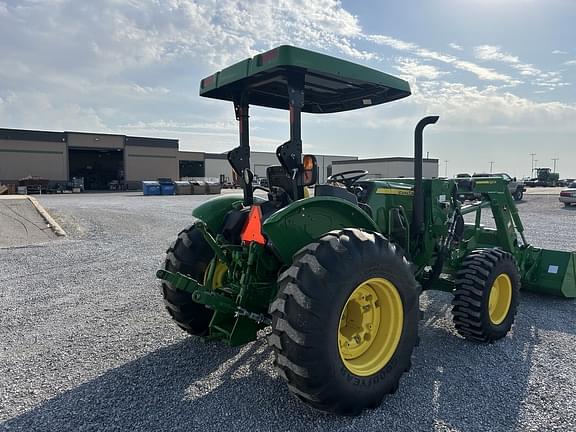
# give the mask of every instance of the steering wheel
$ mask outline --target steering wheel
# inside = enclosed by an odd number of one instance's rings
[[[332,175],[327,178],[327,183],[342,183],[348,188],[352,187],[356,181],[368,174],[368,171],[364,170],[350,170],[352,171],[347,171],[339,173]]]

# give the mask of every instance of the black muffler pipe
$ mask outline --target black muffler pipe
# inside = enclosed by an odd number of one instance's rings
[[[424,222],[424,197],[422,184],[423,182],[423,131],[426,126],[430,124],[435,124],[438,120],[440,116],[428,116],[419,121],[415,129],[414,142],[415,146],[414,151],[414,191],[413,214],[413,224],[412,232],[415,239],[421,236],[425,229]]]

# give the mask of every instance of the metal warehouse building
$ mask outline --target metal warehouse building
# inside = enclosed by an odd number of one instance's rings
[[[137,137],[118,135],[69,132],[54,132],[8,129],[0,129],[0,180],[7,183],[16,181],[27,176],[34,176],[44,178],[56,183],[64,183],[75,177],[83,177],[86,190],[106,190],[110,182],[114,180],[124,182],[129,186],[138,187],[142,180],[161,177],[172,177],[178,173],[178,140]]]
[[[205,169],[203,177],[214,178],[218,179],[222,174],[226,177],[231,177],[232,171],[230,166],[226,158],[226,154],[216,154],[206,153],[204,161],[205,165]],[[279,164],[276,154],[269,152],[260,152],[252,151],[250,157],[251,169],[254,174],[259,177],[266,177],[266,169],[270,166]],[[319,182],[325,182],[327,176],[331,174],[333,165],[338,161],[344,161],[355,160],[358,158],[354,156],[320,155],[315,155],[316,157],[319,169]],[[186,152],[180,152],[181,164],[185,156],[182,155]],[[181,173],[184,171],[181,168]]]
[[[232,181],[232,170],[224,154],[184,151],[179,151],[179,140],[120,135],[76,132],[58,132],[12,129],[0,129],[0,182],[15,183],[20,179],[29,176],[44,178],[53,183],[65,183],[74,178],[83,177],[85,190],[107,190],[111,182],[125,184],[128,189],[139,189],[143,180],[191,178],[206,178],[218,181]],[[370,172],[370,177],[411,177],[413,172],[413,158],[401,158],[359,159],[353,156],[316,155],[319,167],[319,180],[322,184],[330,174],[363,168]],[[279,164],[274,152],[251,152],[251,169],[258,177],[265,177],[267,167]],[[438,177],[438,159],[424,159],[424,177]]]
[[[341,172],[361,169],[370,172],[365,178],[390,178],[413,177],[414,167],[414,159],[407,157],[391,157],[387,158],[358,159],[354,160],[342,160],[334,161],[332,169],[334,174]],[[423,178],[438,178],[438,159],[425,158],[423,161]]]

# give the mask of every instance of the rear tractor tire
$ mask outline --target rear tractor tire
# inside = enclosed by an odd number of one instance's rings
[[[514,194],[513,198],[514,198],[515,201],[521,201],[523,198],[523,191],[520,189],[518,189]]]
[[[479,249],[472,252],[464,259],[463,263],[456,276],[456,287],[452,304],[453,321],[459,334],[465,338],[481,342],[492,342],[505,337],[513,325],[517,309],[520,285],[520,275],[515,261],[512,255],[497,248],[491,249]]]
[[[410,265],[400,250],[381,235],[356,229],[345,229],[328,233],[318,241],[305,247],[295,254],[292,266],[280,276],[278,296],[268,309],[272,317],[272,333],[268,339],[275,352],[275,365],[280,376],[286,381],[291,392],[308,404],[317,409],[342,415],[358,415],[364,409],[378,407],[385,395],[396,391],[402,374],[410,368],[412,352],[418,338],[419,301],[420,287],[413,276]]]
[[[179,272],[189,276],[198,281],[203,281],[209,266],[214,261],[214,254],[200,232],[193,225],[179,233],[178,237],[168,249],[163,268],[171,272]],[[194,301],[190,293],[173,288],[170,283],[162,280],[161,289],[166,309],[178,326],[188,333],[197,336],[203,336],[207,335],[213,311]],[[215,275],[215,283],[218,283],[217,276],[221,278],[225,277],[225,269],[219,268],[222,264],[214,262],[216,266]]]

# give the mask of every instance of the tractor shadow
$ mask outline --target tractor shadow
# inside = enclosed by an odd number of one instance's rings
[[[576,334],[576,323],[573,319],[574,300],[550,297],[523,292],[512,332],[504,339],[491,344],[480,344],[467,341],[460,337],[451,324],[450,294],[438,292],[430,292],[422,296],[425,312],[420,332],[422,342],[416,353],[418,360],[408,380],[413,380],[413,396],[429,402],[432,415],[427,419],[422,419],[429,430],[442,429],[468,431],[508,431],[522,428],[521,421],[527,401],[538,396],[540,383],[534,381],[535,367],[543,364],[542,352],[546,350],[546,333],[561,333],[568,337]],[[543,419],[548,416],[557,417],[558,412],[551,407],[551,412],[541,413]]]
[[[554,324],[563,320],[548,320],[548,311],[564,313],[575,306],[570,302],[525,294],[513,333],[504,340],[490,345],[470,343],[455,335],[450,324],[449,296],[443,293],[428,293],[423,296],[424,319],[420,326],[421,342],[413,357],[413,367],[403,378],[398,392],[385,398],[382,406],[355,418],[343,418],[314,411],[291,395],[282,380],[271,371],[272,353],[263,338],[242,348],[229,348],[219,344],[204,344],[191,337],[137,359],[63,393],[0,425],[0,430],[44,431],[111,430],[173,431],[242,430],[259,431],[282,430],[402,430],[411,431],[440,429],[508,431],[518,427],[521,407],[531,389],[529,379],[536,348],[540,342],[540,330],[576,333],[576,323],[569,321],[562,326]]]

